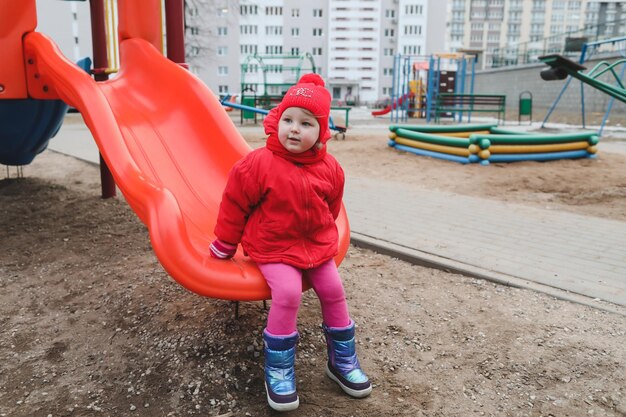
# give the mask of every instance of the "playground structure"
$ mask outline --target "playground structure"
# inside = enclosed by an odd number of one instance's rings
[[[0,147],[0,164],[11,166],[20,166],[30,164],[39,153],[46,149],[49,139],[55,136],[61,126],[68,108],[67,104],[60,100],[36,100],[26,98],[22,99],[0,100],[0,136],[2,140]]]
[[[615,98],[626,103],[626,91],[623,81],[626,70],[626,37],[620,37],[583,44],[580,57],[578,63],[559,55],[554,54],[542,56],[538,59],[551,67],[541,72],[541,78],[547,81],[567,79],[561,91],[549,109],[542,123],[543,128],[556,107],[574,77],[580,81],[581,118],[583,127],[585,127],[585,105],[584,84],[588,85],[611,96],[598,133],[601,136],[613,106]],[[609,45],[623,57],[612,63],[605,61],[599,63],[587,73],[582,73],[586,68],[583,64],[595,55],[601,53],[603,47]],[[614,85],[600,79],[605,74],[613,76]],[[621,70],[619,76],[615,70],[621,66]]]
[[[492,162],[543,161],[562,159],[573,159],[593,157],[597,151],[598,135],[594,133],[556,134],[558,135],[525,133],[503,129],[494,124],[477,124],[471,125],[437,126],[411,125],[391,125],[388,145],[397,149],[423,156],[427,156],[465,164],[476,163],[487,165]]]
[[[237,95],[227,95],[222,99],[219,101],[223,103],[221,104],[228,103],[236,103]],[[228,112],[232,111],[234,108],[235,107],[229,106],[225,104],[224,106],[224,110]]]
[[[425,118],[429,122],[436,117],[436,103],[440,94],[474,94],[474,82],[476,55],[457,53],[447,54],[439,53],[427,57],[397,54],[394,59],[391,101],[389,111],[383,108],[384,114],[390,113],[391,123],[407,122],[409,117],[416,117]],[[463,112],[447,112],[443,115],[459,121],[463,119]],[[467,116],[471,121],[471,111]]]
[[[315,73],[316,68],[312,53],[303,53],[299,55],[249,55],[242,66],[241,95],[240,104],[228,99],[228,95],[222,98],[220,102],[229,108],[235,108],[240,110],[240,121],[243,125],[245,120],[253,120],[257,124],[257,114],[265,115],[282,100],[288,88],[296,84],[303,71]],[[348,121],[349,107],[332,107],[331,110],[341,110],[345,112],[345,126],[336,125],[331,115],[330,119],[329,128],[336,131],[335,137],[345,139],[345,133],[348,127]],[[291,73],[290,81],[274,83],[268,81],[268,73],[283,73],[287,71]],[[263,79],[263,83],[252,83],[246,80],[246,73],[256,73],[260,67]],[[297,60],[297,65],[287,66],[283,62]],[[279,64],[267,64],[276,59]],[[303,65],[306,61],[310,64],[309,68]],[[250,92],[253,94],[245,94]]]
[[[255,114],[267,115],[270,110],[250,106],[236,103],[235,100],[232,100],[230,95],[225,95],[220,101],[222,105],[226,107],[226,111],[237,109],[241,110],[241,113],[248,112]],[[348,116],[350,108],[348,107],[331,107],[331,110],[341,110],[345,111],[346,117],[345,116],[346,126],[336,125],[331,115],[329,118],[329,129],[336,131],[335,137],[339,139],[345,139],[345,132],[347,131],[348,123]]]
[[[241,67],[241,105],[269,110],[280,102],[288,88],[296,83],[303,71],[315,73],[316,67],[312,54],[307,52],[297,55],[248,55]],[[256,74],[260,72],[262,76],[262,82],[252,82],[246,79],[247,74]],[[246,110],[241,112],[241,121],[254,118],[256,113]],[[271,82],[268,78],[274,74],[280,74],[282,82]],[[290,73],[289,77],[284,78],[284,73]],[[286,65],[293,61],[297,62],[292,65]],[[307,62],[310,66],[302,65]],[[285,79],[292,80],[285,83]]]
[[[186,288],[200,295],[227,300],[264,300],[270,297],[269,288],[255,264],[239,250],[234,258],[227,262],[210,258],[208,245],[215,238],[213,232],[222,192],[232,165],[251,150],[214,94],[196,77],[179,64],[184,58],[184,48],[180,48],[183,37],[183,1],[166,1],[167,45],[169,59],[162,55],[161,9],[159,0],[118,0],[120,71],[113,80],[95,81],[88,73],[67,59],[47,36],[34,31],[37,20],[35,0],[6,3],[0,18],[0,25],[6,35],[0,38],[2,50],[8,52],[0,69],[0,99],[5,111],[20,112],[19,100],[60,100],[80,111],[116,183],[129,205],[148,229],[155,254],[169,275]],[[349,243],[349,229],[346,213],[343,207],[336,222],[339,230],[339,253],[335,259],[339,263],[346,254]],[[100,59],[94,59],[96,68],[104,68]],[[18,142],[28,134],[20,134],[11,139]],[[102,1],[92,0],[92,7],[102,6]],[[35,124],[48,122],[35,119]]]
[[[395,100],[384,108],[380,110],[373,111],[371,112],[372,116],[380,116],[385,115],[389,113],[399,105],[402,105],[405,100],[414,100],[416,95],[412,92],[402,96]]]

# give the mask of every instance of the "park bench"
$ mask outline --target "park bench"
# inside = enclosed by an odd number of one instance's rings
[[[469,113],[469,114],[477,112],[482,113],[496,113],[499,121],[500,120],[504,123],[505,119],[506,99],[506,95],[468,94],[441,93],[436,99],[434,108],[435,122],[439,123],[441,116],[453,116],[456,114]]]

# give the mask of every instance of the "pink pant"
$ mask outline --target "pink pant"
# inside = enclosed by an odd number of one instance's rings
[[[288,335],[296,331],[297,316],[302,294],[302,279],[306,279],[316,293],[320,301],[323,321],[328,327],[345,327],[349,325],[350,321],[344,289],[334,260],[332,259],[315,268],[302,270],[286,264],[278,263],[267,263],[258,265],[271,290],[272,301],[268,316],[267,331],[274,335]]]

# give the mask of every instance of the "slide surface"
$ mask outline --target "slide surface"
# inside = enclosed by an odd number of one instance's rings
[[[395,109],[398,105],[402,105],[403,101],[407,96],[405,95],[393,101],[393,104],[390,104],[381,110],[373,111],[370,113],[374,116],[379,116],[384,115],[390,113],[392,109]]]
[[[387,114],[392,110],[392,106],[390,105],[389,105],[384,108],[380,110],[374,111],[371,112],[372,116],[379,116]]]
[[[133,210],[148,228],[152,245],[161,264],[174,279],[191,291],[209,297],[230,300],[261,300],[270,298],[269,288],[253,261],[243,255],[241,248],[235,257],[228,261],[215,260],[209,256],[208,244],[214,239],[213,230],[223,189],[231,166],[250,150],[216,97],[198,78],[161,55],[150,43],[141,39],[126,39],[120,45],[121,70],[116,78],[107,82],[97,83],[84,71],[65,58],[51,40],[41,33],[31,32],[24,38],[29,94],[36,98],[60,98],[80,111],[113,175],[118,186]],[[338,262],[344,258],[349,246],[349,226],[344,208],[337,221],[340,236]]]

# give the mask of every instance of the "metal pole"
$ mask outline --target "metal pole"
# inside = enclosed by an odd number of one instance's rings
[[[399,82],[398,80],[400,68],[400,53],[394,56],[392,76],[392,86],[390,106],[391,106],[390,117],[390,123],[397,123],[397,117],[396,108],[394,107],[394,103],[397,97],[397,94]]]
[[[541,128],[545,128],[544,127],[552,113],[556,108],[561,99],[568,87],[573,78],[569,76],[566,81],[559,94],[555,100],[550,107],[541,125]],[[578,62],[582,65],[585,61],[588,46],[592,44],[585,43],[582,48],[580,57]],[[584,125],[584,106],[582,103],[582,81],[581,83],[581,107],[583,114],[583,127]]]
[[[584,87],[584,84],[581,80],[580,84],[581,104],[581,113],[582,127],[584,128],[586,127],[585,114]],[[585,61],[587,52],[587,48],[588,48],[586,44],[584,44],[581,53],[580,61],[581,65]]]
[[[94,74],[95,81],[104,81],[108,80],[108,75],[105,70],[109,67],[107,52],[107,44],[105,24],[105,15],[104,0],[90,0],[90,13],[92,32],[92,41]],[[114,179],[108,166],[100,153],[100,164],[101,188],[102,198],[110,198],[116,196],[116,187]]]
[[[615,98],[616,97],[612,96],[609,101],[609,103],[607,107],[607,110],[603,118],[598,134],[598,136],[602,136],[603,130],[608,119],[608,118],[613,106]],[[620,75],[620,80],[624,78],[624,76],[626,69],[626,62],[622,65],[622,69]]]
[[[465,94],[465,88],[466,66],[466,60],[465,56],[461,56],[463,57],[457,58],[457,67],[460,67],[460,70],[457,71],[457,79],[460,81],[457,83],[455,83],[455,89],[457,94]],[[459,112],[459,122],[463,122],[463,112]],[[471,111],[468,115],[468,122],[471,122]]]
[[[427,85],[426,117],[427,123],[431,122],[431,112],[433,108],[433,100],[436,100],[435,91],[436,86],[435,79],[436,78],[435,71],[435,62],[434,57],[435,56],[431,55],[429,61]]]
[[[400,98],[402,101],[402,121],[407,123],[408,119],[409,104],[408,102],[409,84],[411,69],[411,56],[407,55],[405,58],[402,87],[400,94]]]
[[[177,63],[186,68],[189,67],[185,63],[184,24],[184,0],[165,0],[165,6],[167,53],[167,57],[174,62]]]

